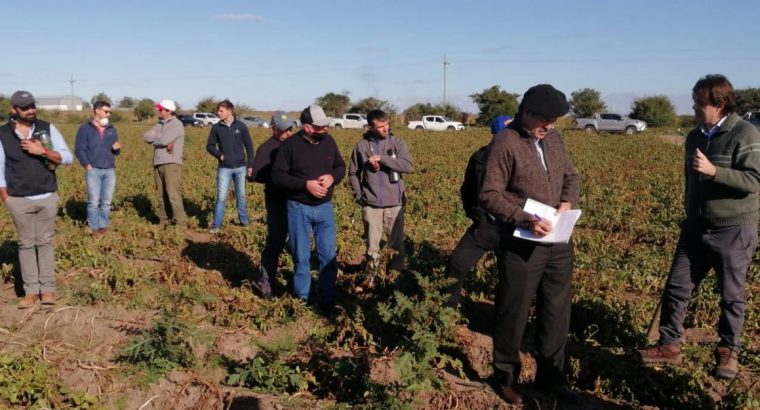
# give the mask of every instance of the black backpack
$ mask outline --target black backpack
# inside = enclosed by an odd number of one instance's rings
[[[469,218],[473,220],[478,220],[480,216],[478,210],[480,209],[479,202],[479,194],[482,187],[484,171],[487,157],[487,152],[488,144],[473,153],[468,161],[464,176],[464,180],[460,188],[460,194],[464,211]]]

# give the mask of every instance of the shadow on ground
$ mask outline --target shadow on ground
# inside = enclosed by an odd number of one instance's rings
[[[250,280],[254,275],[257,270],[249,255],[239,251],[227,243],[223,242],[195,242],[191,240],[187,240],[187,246],[182,250],[181,255],[188,258],[200,268],[205,269],[218,270],[224,279],[228,281],[232,286],[237,287],[241,285],[244,280]]]

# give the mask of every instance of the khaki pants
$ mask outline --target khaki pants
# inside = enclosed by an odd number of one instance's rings
[[[387,236],[387,243],[389,247],[397,252],[389,264],[389,268],[400,271],[403,266],[403,260],[405,253],[403,238],[404,224],[404,215],[402,206],[379,208],[366,206],[362,208],[362,216],[364,224],[367,246],[367,250],[366,254],[370,263],[377,263],[380,258],[380,242],[384,232]]]
[[[182,165],[173,163],[154,166],[154,178],[156,186],[158,198],[158,208],[157,212],[161,224],[166,224],[170,220],[176,224],[183,225],[186,223],[187,217],[185,213],[182,198],[181,179],[182,181]]]
[[[27,296],[55,292],[54,255],[53,239],[54,233],[54,223],[58,207],[58,195],[54,192],[50,197],[38,200],[32,200],[22,197],[7,197],[6,205],[16,227],[19,245],[19,260],[24,290]]]

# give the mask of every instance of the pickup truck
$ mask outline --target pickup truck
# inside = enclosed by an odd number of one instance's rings
[[[590,118],[576,118],[576,128],[583,129],[587,132],[598,132],[602,131],[615,132],[622,132],[626,134],[633,134],[644,131],[647,126],[646,122],[639,120],[634,120],[620,114],[608,113],[596,113]]]
[[[446,131],[463,130],[465,127],[461,122],[453,121],[444,116],[434,115],[423,116],[422,121],[410,121],[407,128],[420,131],[424,130],[433,131]]]
[[[182,122],[183,126],[188,126],[201,127],[205,124],[199,119],[194,118],[192,115],[183,114],[179,114],[178,113],[177,118],[178,119]]]
[[[362,114],[348,113],[339,118],[331,118],[328,126],[340,129],[341,128],[368,129],[368,123],[366,117]]]
[[[220,120],[215,114],[211,113],[194,113],[193,112],[192,117],[196,119],[201,120],[204,126],[209,126],[209,127],[216,123],[220,121]]]

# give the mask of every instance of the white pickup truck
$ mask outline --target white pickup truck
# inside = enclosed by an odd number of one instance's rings
[[[596,113],[590,118],[576,118],[576,128],[583,129],[587,132],[598,132],[602,131],[613,132],[622,132],[626,134],[633,134],[644,131],[647,127],[647,123],[640,120],[635,120],[619,114],[609,113]]]
[[[339,118],[331,118],[330,121],[329,126],[334,128],[359,129],[368,129],[368,123],[366,117],[362,114],[348,113]]]
[[[435,131],[459,131],[465,128],[461,122],[453,121],[444,116],[434,115],[423,116],[422,121],[410,121],[407,128],[420,131],[424,130]]]
[[[202,122],[204,126],[211,126],[215,124],[220,121],[219,117],[212,113],[192,113],[192,117]]]

